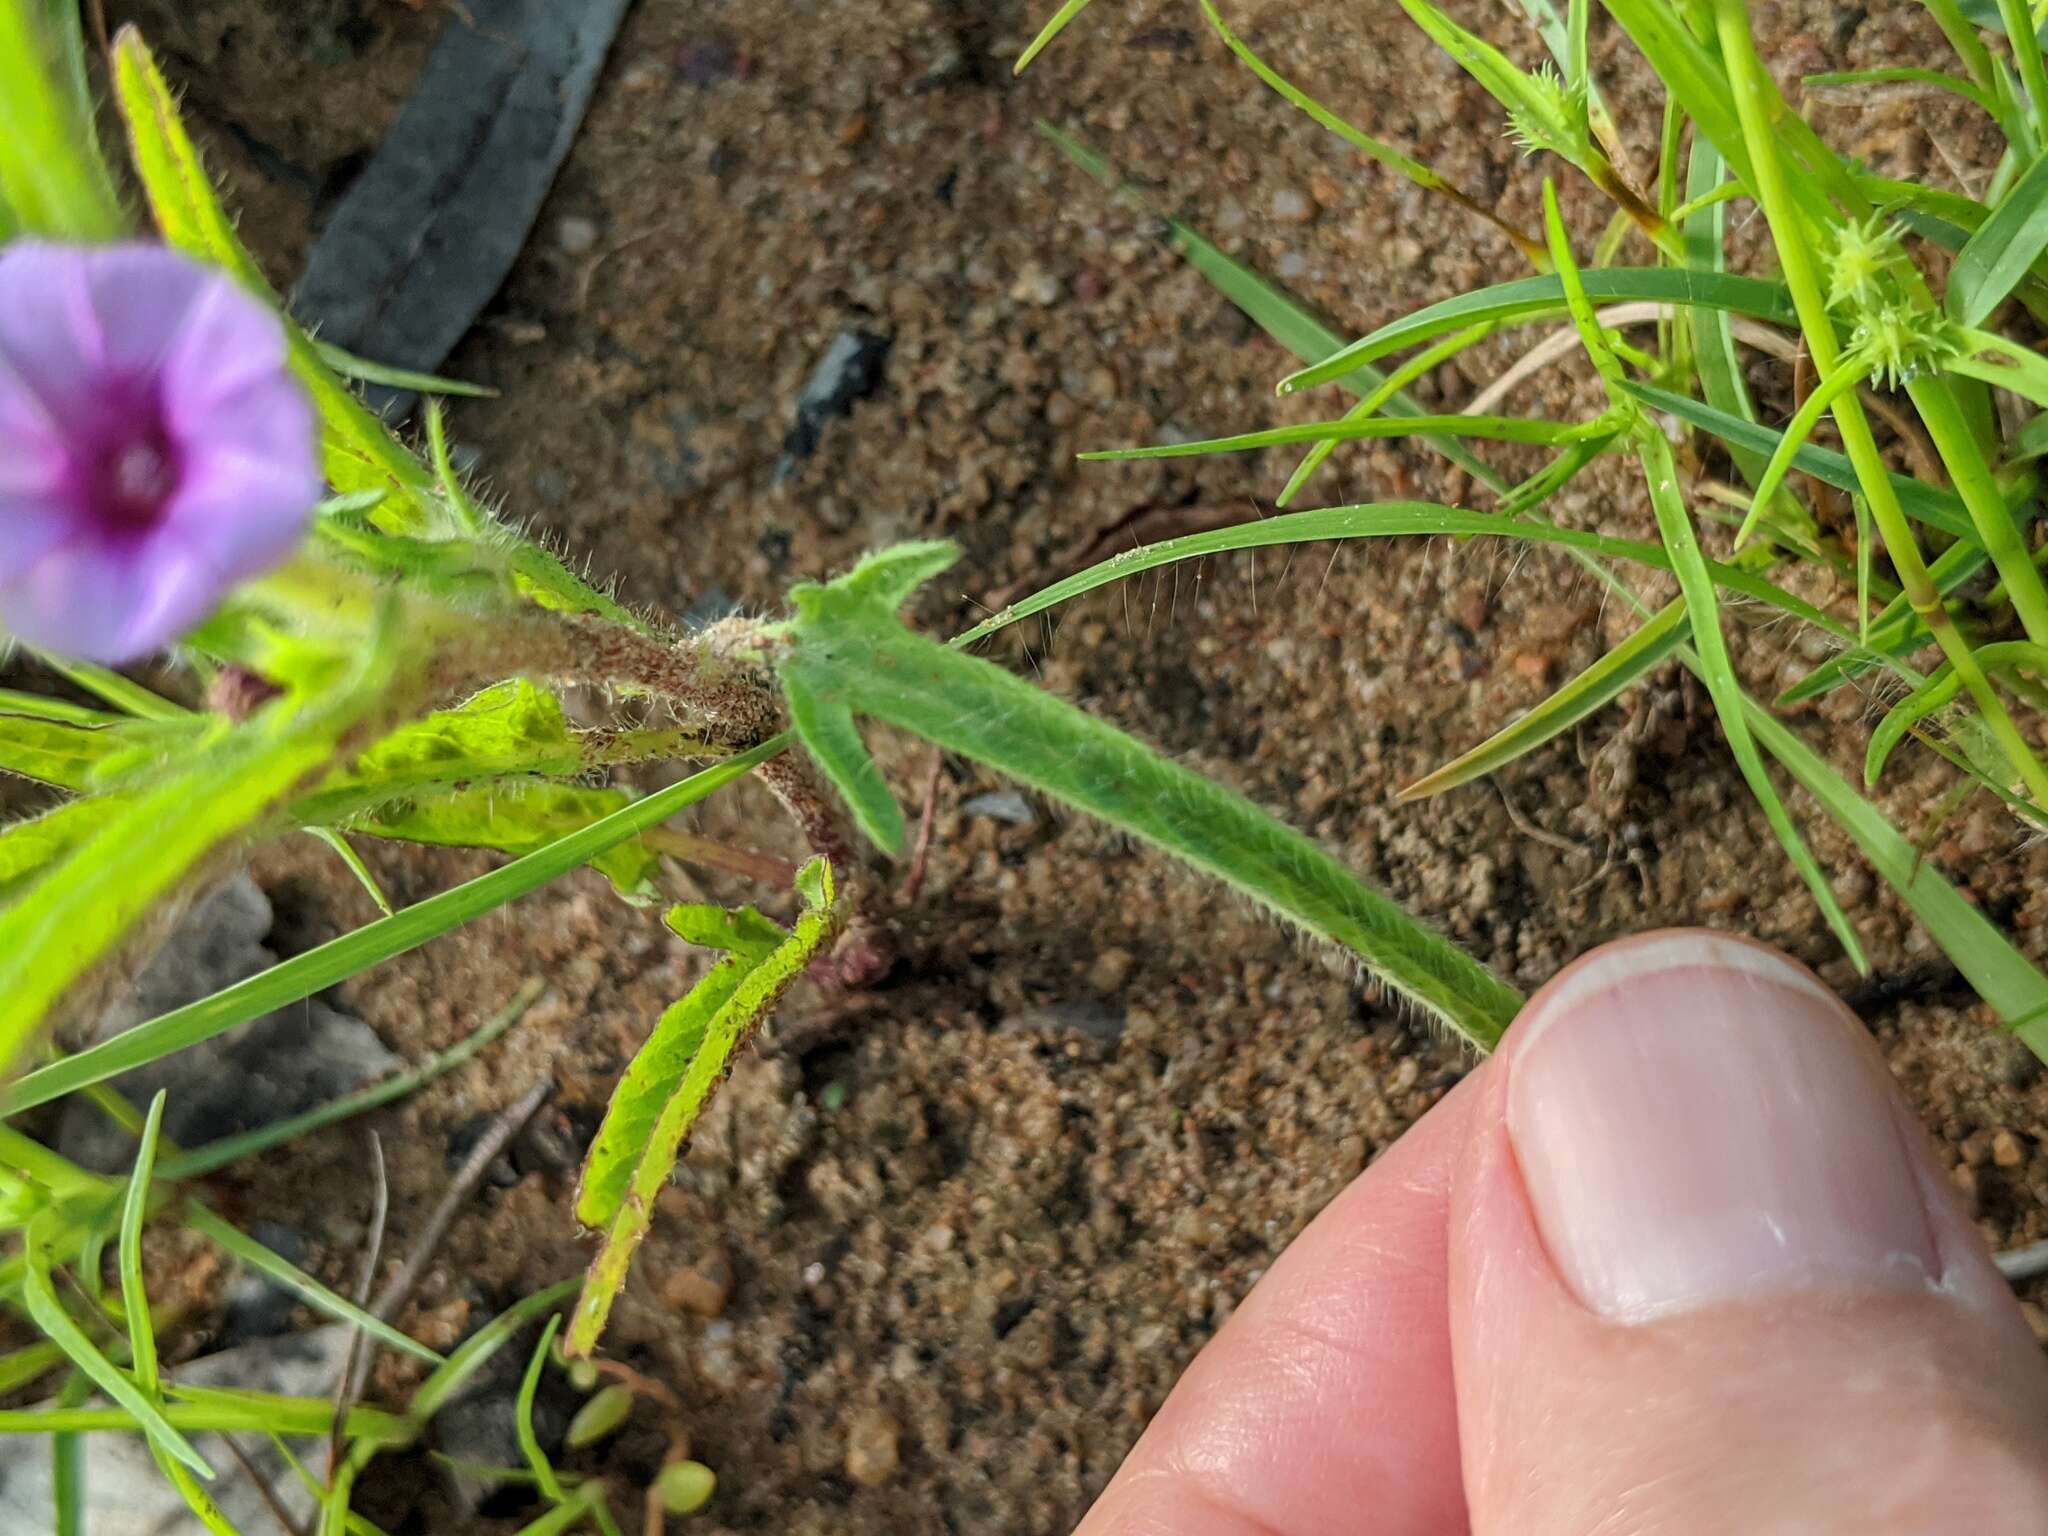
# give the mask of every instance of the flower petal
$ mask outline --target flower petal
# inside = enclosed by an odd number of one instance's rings
[[[97,248],[84,253],[84,276],[98,342],[97,356],[100,369],[113,377],[146,378],[157,375],[216,289],[239,296],[240,292],[224,274],[206,268],[160,245],[131,244]]]
[[[0,249],[0,364],[57,424],[68,430],[91,425],[90,406],[100,378],[98,325],[85,275],[86,252],[33,240],[20,240]]]
[[[106,664],[121,664],[164,647],[212,610],[227,585],[195,552],[149,548],[160,540],[121,544],[84,536],[49,551],[15,578],[0,584],[0,625],[30,645]]]
[[[197,439],[180,442],[183,461],[180,488],[165,511],[164,532],[200,551],[213,567],[233,579],[252,574],[283,558],[303,535],[322,487],[311,407],[289,378],[281,374],[239,391]]]
[[[182,329],[161,357],[162,393],[167,424],[174,435],[183,436],[197,420],[225,408],[230,399],[253,384],[287,374],[287,351],[284,331],[276,314],[220,273],[188,309]]]

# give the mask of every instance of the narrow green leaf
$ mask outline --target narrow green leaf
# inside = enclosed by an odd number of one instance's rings
[[[429,1058],[418,1067],[326,1103],[304,1113],[181,1152],[163,1160],[157,1176],[168,1182],[192,1180],[268,1149],[293,1142],[316,1131],[407,1096],[473,1058],[520,1021],[546,989],[537,978],[524,983],[502,1009],[452,1047]]]
[[[1985,91],[1969,80],[1939,71],[1921,67],[1891,67],[1822,72],[1804,76],[1802,83],[1809,88],[1825,88],[1872,84],[1916,84],[1947,92],[1970,102],[1995,118],[1999,115],[1998,106]]]
[[[32,1322],[47,1337],[60,1346],[75,1366],[127,1416],[129,1427],[137,1428],[173,1459],[207,1480],[214,1475],[209,1465],[128,1376],[108,1360],[63,1307],[52,1285],[49,1253],[50,1227],[56,1213],[46,1211],[31,1222],[25,1237],[21,1300]]]
[[[1747,543],[1767,511],[1774,496],[1792,467],[1796,454],[1819,424],[1821,418],[1841,396],[1859,387],[1871,372],[1869,364],[1845,359],[1836,371],[1814,388],[1800,405],[1781,437],[1757,484],[1751,504],[1734,540],[1737,550]]]
[[[1616,538],[1527,519],[1413,502],[1390,502],[1290,513],[1127,550],[1010,605],[961,635],[954,644],[969,645],[1007,626],[1107,584],[1177,561],[1225,552],[1330,539],[1409,536],[1500,537],[1553,546],[1590,555],[1626,560],[1662,570],[1673,570],[1672,555],[1661,545]],[[1854,635],[1828,614],[1748,570],[1710,560],[1705,568],[1718,585],[1793,615],[1847,643]]]
[[[1558,315],[1566,310],[1563,287],[1555,273],[1524,278],[1455,296],[1399,318],[1281,381],[1281,393],[1291,393],[1334,381],[1379,358],[1483,320],[1506,324]],[[1607,268],[1582,274],[1588,298],[1597,305],[1648,302],[1721,309],[1778,324],[1796,323],[1789,296],[1781,284],[1729,274],[1670,268]]]
[[[119,716],[37,694],[0,688],[0,716],[17,716],[58,722],[81,727],[102,727],[119,723]]]
[[[336,373],[344,377],[393,389],[433,396],[480,398],[496,398],[500,392],[495,388],[382,364],[358,356],[332,343],[316,340],[315,347],[322,361]]]
[[[1058,11],[1046,23],[1019,57],[1012,72],[1020,75],[1038,55],[1090,4],[1092,0],[1064,0]]]
[[[1165,219],[1170,245],[1222,295],[1286,350],[1309,362],[1330,356],[1343,345],[1341,337],[1295,299],[1237,261],[1183,220]],[[1041,121],[1039,131],[1072,162],[1119,198],[1151,211],[1141,192],[1123,180],[1119,171],[1108,160],[1056,126]],[[1425,439],[1423,444],[1495,490],[1505,490],[1507,482],[1500,473],[1454,440]],[[1368,365],[1353,370],[1336,381],[1340,387],[1364,397],[1384,385],[1386,376]],[[1422,406],[1404,391],[1393,396],[1391,401],[1413,414],[1421,414]]]
[[[1952,266],[1945,304],[1950,316],[1966,326],[1979,326],[2009,294],[2048,248],[2048,152],[2038,156],[1988,218],[1967,241]]]
[[[1851,837],[1862,852],[1918,918],[1969,983],[2039,1059],[2048,1060],[2048,979],[2017,951],[1978,908],[1957,892],[1881,810],[1862,797],[1834,770],[1761,705],[1749,700],[1744,709],[1755,737]]]
[[[388,1346],[433,1364],[440,1364],[443,1357],[344,1298],[194,1200],[183,1207],[182,1220],[188,1228],[203,1235],[244,1264],[300,1298],[313,1309],[365,1332]]]
[[[1505,220],[1499,213],[1468,196],[1431,167],[1359,129],[1280,75],[1236,35],[1223,20],[1214,0],[1201,0],[1202,11],[1223,42],[1262,82],[1318,124],[1376,162],[1387,167],[1423,189],[1443,195],[1494,226],[1540,271],[1545,264],[1540,245]]]
[[[120,749],[122,739],[115,729],[74,725],[18,716],[0,717],[0,771],[77,792],[87,789],[96,768],[109,754]]]
[[[99,153],[83,73],[78,9],[30,0],[0,0],[0,198],[13,224],[24,233],[62,241],[94,243],[120,238],[126,228],[108,171]]]
[[[391,916],[394,910],[380,883],[354,848],[341,833],[326,827],[309,828],[312,835],[330,848],[384,916]]]
[[[517,855],[540,851],[565,835],[595,823],[634,801],[630,791],[544,783],[508,782],[442,793],[431,797],[389,803],[350,822],[351,829],[369,836],[424,845],[491,849]],[[638,905],[652,899],[660,869],[660,856],[640,839],[634,837],[592,858],[590,866],[607,877],[620,895]]]
[[[1584,671],[1507,726],[1447,764],[1398,791],[1401,801],[1419,800],[1489,775],[1586,719],[1665,663],[1687,636],[1683,599],[1675,600]]]
[[[841,794],[861,831],[889,857],[901,855],[907,837],[901,809],[862,739],[851,709],[836,698],[822,696],[808,679],[786,680],[784,686],[793,731],[822,773]]]
[[[1731,444],[1769,455],[1777,450],[1783,436],[1779,432],[1670,391],[1631,380],[1623,386],[1628,394],[1657,410],[1666,412]],[[1894,473],[1888,480],[1905,513],[1914,520],[1975,544],[1978,537],[1967,510],[1956,495]],[[1808,444],[1800,446],[1792,457],[1793,467],[1850,494],[1860,494],[1863,488],[1850,461],[1840,454]]]
[[[122,1297],[130,1345],[133,1375],[141,1392],[155,1402],[159,1397],[159,1378],[155,1336],[144,1285],[140,1240],[148,1209],[151,1177],[167,1094],[160,1089],[151,1102],[140,1139],[122,1209],[118,1258]]]
[[[1565,423],[1539,418],[1456,414],[1437,416],[1350,416],[1336,420],[1296,424],[1217,438],[1135,448],[1089,451],[1077,455],[1082,461],[1126,461],[1196,456],[1299,444],[1413,436],[1457,438],[1530,444],[1563,445],[1613,428],[1602,422]]]
[[[158,1017],[88,1049],[37,1070],[0,1089],[0,1117],[7,1116],[185,1048],[313,994],[409,950],[524,895],[739,778],[790,746],[793,738],[784,733],[676,783],[534,853],[297,956],[197,1002]]]
[[[542,1449],[533,1424],[534,1401],[550,1347],[561,1325],[560,1313],[549,1317],[538,1342],[530,1358],[515,1400],[514,1431],[522,1455],[533,1474],[536,1486],[544,1497],[559,1503],[565,1499],[565,1493],[552,1465]]]
[[[1962,679],[1945,663],[1889,710],[1873,730],[1866,750],[1864,774],[1866,787],[1874,787],[1890,754],[1919,720],[1951,703],[1962,688]]]
[[[1133,835],[1212,875],[1325,940],[1349,949],[1378,977],[1483,1047],[1490,1046],[1520,1005],[1520,995],[1360,881],[1323,851],[1235,794],[1154,752],[1118,730],[993,665],[904,629],[890,611],[862,600],[844,577],[830,586],[801,585],[791,593],[797,609],[778,668],[783,679],[845,701],[845,706],[980,762]]]

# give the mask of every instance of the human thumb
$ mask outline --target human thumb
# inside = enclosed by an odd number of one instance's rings
[[[1951,1192],[1867,1033],[1816,977],[1771,950],[1716,934],[1670,931],[1605,947],[1561,974],[1524,1009],[1491,1071],[1452,1187],[1449,1312],[1463,1473],[1476,1536],[1647,1536],[1651,1533],[2048,1532],[2048,1371],[2017,1307]]]

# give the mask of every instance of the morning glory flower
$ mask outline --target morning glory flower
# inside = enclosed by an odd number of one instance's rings
[[[313,412],[288,370],[281,320],[226,275],[155,244],[73,247],[23,240],[0,249],[0,629],[29,644],[99,662],[120,663],[162,647],[207,615],[233,585],[280,562],[301,539],[322,487]]]

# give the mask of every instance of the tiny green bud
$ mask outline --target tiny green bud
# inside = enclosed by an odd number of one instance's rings
[[[590,1393],[597,1387],[599,1380],[599,1373],[595,1363],[588,1359],[579,1358],[567,1362],[567,1372],[571,1385],[579,1392]]]
[[[633,1393],[624,1385],[614,1384],[605,1387],[587,1400],[573,1417],[567,1430],[566,1443],[573,1449],[585,1448],[607,1437],[620,1427],[629,1415],[633,1405]]]
[[[30,1216],[42,1208],[45,1202],[40,1192],[34,1184],[5,1171],[0,1171],[0,1227],[10,1228],[25,1225]]]
[[[700,1510],[712,1498],[716,1485],[716,1476],[708,1466],[696,1461],[685,1460],[670,1463],[662,1469],[654,1485],[656,1495],[664,1510],[671,1514],[688,1515]]]

